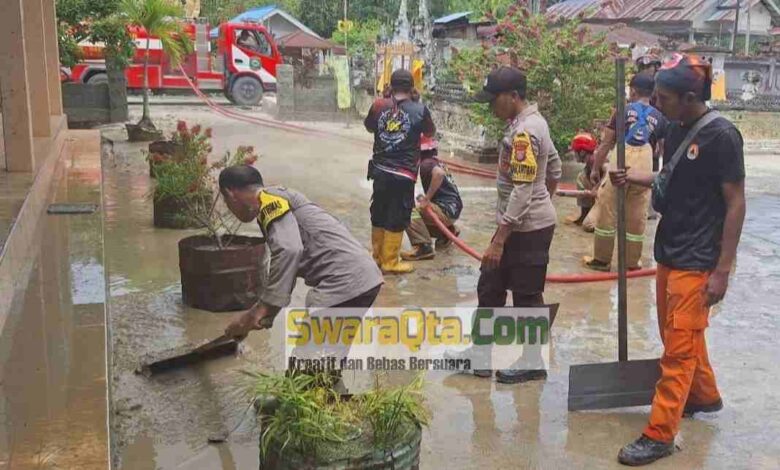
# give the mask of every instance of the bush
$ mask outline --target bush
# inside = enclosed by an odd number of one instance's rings
[[[213,238],[222,247],[221,237],[225,234],[233,235],[240,224],[235,222],[223,211],[216,207],[220,194],[217,188],[219,171],[228,166],[254,164],[258,158],[252,146],[241,146],[233,153],[228,151],[220,159],[209,164],[208,157],[212,150],[211,142],[212,132],[210,128],[203,129],[200,125],[190,127],[183,121],[179,121],[170,139],[176,149],[174,155],[168,156],[152,153],[147,156],[147,160],[152,164],[156,183],[152,195],[155,201],[170,199],[177,201],[184,207],[183,217],[193,220]]]
[[[365,451],[366,446],[384,450],[392,448],[420,426],[427,424],[428,414],[422,403],[421,392],[424,377],[420,375],[408,385],[391,389],[380,387],[378,382],[373,390],[363,395],[343,396],[333,388],[339,378],[327,373],[312,374],[297,372],[289,372],[283,375],[270,375],[246,372],[251,379],[250,395],[260,405],[259,410],[264,423],[261,434],[261,461],[286,452],[322,459],[355,457],[351,453]]]
[[[559,150],[566,149],[573,135],[582,130],[596,132],[596,120],[608,118],[614,103],[614,58],[620,53],[607,42],[604,35],[592,36],[579,21],[570,21],[560,24],[553,23],[543,16],[530,14],[526,8],[514,6],[497,24],[498,36],[493,47],[487,46],[459,51],[450,64],[450,72],[465,83],[467,90],[474,92],[480,90],[488,72],[500,65],[513,65],[523,70],[528,75],[528,100],[537,102],[540,110],[549,123],[552,139]],[[504,124],[495,119],[487,106],[475,104],[471,109],[476,123],[484,125],[493,136],[499,137]]]

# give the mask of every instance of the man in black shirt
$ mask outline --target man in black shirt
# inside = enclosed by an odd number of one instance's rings
[[[658,319],[664,351],[661,361],[661,378],[657,383],[649,423],[639,439],[621,449],[617,459],[625,465],[644,465],[671,454],[674,449],[674,439],[683,415],[698,412],[713,412],[722,409],[722,402],[708,358],[704,332],[708,324],[710,307],[721,301],[726,293],[730,271],[734,263],[745,214],[743,141],[738,130],[726,118],[718,117],[704,126],[682,150],[679,160],[672,158],[685,141],[689,131],[710,112],[705,103],[709,99],[712,73],[710,65],[694,57],[677,55],[656,76],[656,95],[659,108],[673,122],[666,137],[665,150],[667,163],[658,177],[631,169],[609,172],[615,186],[630,184],[652,187],[654,207],[662,216],[656,233],[655,258],[658,263],[657,286]]]
[[[373,156],[369,166],[369,178],[373,179],[373,193],[371,205],[372,245],[375,260],[384,273],[407,273],[413,271],[412,264],[400,262],[400,252],[404,231],[409,224],[414,203],[414,188],[418,171],[421,135],[433,137],[436,131],[430,112],[415,96],[412,73],[402,69],[394,72],[391,77],[391,97],[375,101],[364,122],[366,129],[374,134]]]
[[[425,194],[418,197],[418,207],[412,213],[411,222],[406,231],[413,248],[412,252],[402,253],[402,259],[410,261],[432,259],[435,255],[432,243],[431,233],[436,237],[436,248],[441,249],[449,244],[449,239],[437,229],[435,223],[430,219],[425,210],[427,206],[443,224],[453,233],[458,233],[454,225],[460,214],[463,206],[459,191],[445,165],[437,157],[438,143],[434,139],[423,136],[421,147],[420,177]]]

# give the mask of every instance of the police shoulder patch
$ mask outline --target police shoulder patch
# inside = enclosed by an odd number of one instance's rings
[[[527,132],[519,132],[513,137],[510,165],[510,172],[513,182],[520,183],[528,183],[532,182],[536,179],[537,171],[537,163],[530,137]]]
[[[264,231],[267,230],[271,223],[280,218],[290,211],[290,205],[288,200],[283,197],[261,191],[259,195],[259,199],[260,209],[258,219]]]

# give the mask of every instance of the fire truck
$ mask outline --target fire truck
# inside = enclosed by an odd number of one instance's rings
[[[148,36],[143,28],[129,27],[129,32],[135,43],[136,49],[130,64],[126,69],[127,87],[132,90],[142,90],[145,52],[149,41],[148,85],[151,91],[181,90],[190,88],[187,77],[202,91],[222,91],[231,102],[242,105],[256,105],[261,101],[264,92],[276,90],[276,66],[282,63],[282,57],[273,37],[262,24],[253,22],[227,23],[220,25],[216,45],[216,55],[212,54],[212,43],[209,39],[209,27],[207,23],[197,20],[186,23],[184,30],[194,43],[194,51],[183,58],[179,66],[172,65],[168,56],[164,53],[161,42],[158,38]],[[95,84],[108,82],[102,44],[81,43],[83,61],[72,68],[69,81],[80,83]]]

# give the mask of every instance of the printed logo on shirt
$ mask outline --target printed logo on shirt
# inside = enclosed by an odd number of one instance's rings
[[[509,162],[511,178],[513,182],[528,183],[532,182],[536,179],[537,171],[537,162],[532,148],[530,136],[525,132],[516,135],[513,139],[511,157]]]
[[[689,147],[687,151],[686,156],[688,159],[692,161],[697,159],[699,155],[699,148],[698,144],[694,143],[689,146]]]
[[[407,137],[411,128],[411,120],[408,114],[403,109],[397,108],[394,113],[394,109],[388,109],[381,113],[378,120],[378,127],[379,131],[378,136],[379,140],[384,144],[386,150],[391,150],[403,142]]]
[[[290,204],[285,198],[264,192],[261,192],[259,197],[260,207],[260,212],[258,218],[264,231],[267,231],[270,224],[290,211]]]

